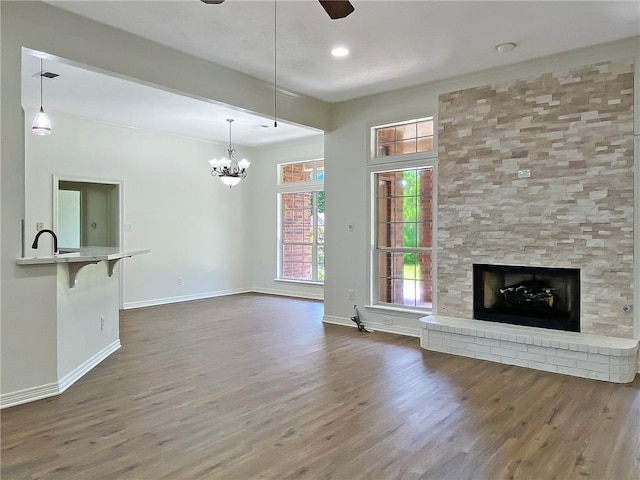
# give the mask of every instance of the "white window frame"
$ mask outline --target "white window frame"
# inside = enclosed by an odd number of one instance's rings
[[[320,285],[324,285],[324,280],[318,280],[318,245],[324,246],[325,243],[319,244],[317,240],[318,222],[318,214],[314,215],[313,223],[314,233],[316,231],[315,240],[312,244],[312,280],[283,277],[283,258],[282,254],[283,248],[282,222],[283,204],[282,200],[283,194],[294,193],[303,193],[324,192],[324,180],[313,180],[300,182],[282,183],[282,166],[299,163],[305,163],[314,162],[314,167],[313,178],[317,178],[317,162],[324,161],[324,158],[314,158],[316,159],[300,160],[280,163],[277,167],[278,182],[277,187],[277,207],[278,211],[277,246],[277,281]],[[310,245],[305,242],[298,245]],[[317,201],[315,207],[317,211]]]
[[[392,161],[369,166],[366,170],[369,177],[368,186],[368,207],[370,214],[368,219],[369,245],[370,249],[369,256],[369,303],[368,308],[400,312],[419,313],[423,315],[436,311],[437,293],[437,239],[436,235],[437,229],[437,158],[423,158],[399,162],[397,156],[389,157]],[[432,308],[428,308],[384,303],[380,303],[379,286],[379,269],[378,264],[377,233],[376,175],[379,173],[421,169],[424,168],[433,168],[433,176],[432,203],[433,208],[432,223],[432,244],[431,249],[414,249],[421,253],[431,253],[432,267]]]
[[[437,140],[437,115],[430,115],[428,116],[415,116],[412,119],[373,125],[369,129],[369,140],[370,148],[368,165],[382,165],[405,162],[427,158],[433,158],[437,157],[437,151],[438,147]],[[428,120],[431,119],[433,123],[433,148],[429,151],[391,155],[376,157],[377,139],[376,131],[379,129],[395,126],[400,126],[412,123]]]

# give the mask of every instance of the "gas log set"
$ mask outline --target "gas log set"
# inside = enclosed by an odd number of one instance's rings
[[[521,282],[504,288],[500,288],[500,293],[504,295],[505,302],[508,306],[516,308],[528,308],[548,310],[553,308],[555,303],[556,295],[546,282],[534,279]]]
[[[569,331],[580,331],[580,270],[575,269],[486,264],[473,264],[473,319]]]

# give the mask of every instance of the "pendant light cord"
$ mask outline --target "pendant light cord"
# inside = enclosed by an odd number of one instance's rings
[[[274,127],[277,127],[277,0],[274,0]]]
[[[44,59],[40,58],[41,69],[40,70],[40,110],[44,109],[43,108],[42,102],[43,96],[43,60]]]

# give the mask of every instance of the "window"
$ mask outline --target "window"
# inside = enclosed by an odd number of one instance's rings
[[[320,181],[324,180],[324,160],[315,160],[317,161],[300,162],[280,165],[280,184]]]
[[[324,160],[311,161],[279,165],[279,203],[280,207],[279,278],[283,279],[316,282],[324,282],[324,184]]]
[[[427,152],[433,149],[433,118],[429,117],[390,125],[385,125],[373,128],[375,142],[374,147],[374,154],[375,158],[413,153]]]
[[[383,305],[428,308],[432,308],[432,269],[433,167],[418,168],[373,172],[374,196],[374,228],[375,244],[372,262],[375,270],[373,290],[375,294],[375,303]]]

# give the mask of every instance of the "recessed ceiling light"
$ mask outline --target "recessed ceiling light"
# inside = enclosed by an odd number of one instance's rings
[[[331,54],[336,57],[343,57],[348,55],[349,54],[349,50],[345,47],[343,47],[339,46],[332,49]]]
[[[499,53],[507,53],[513,51],[517,46],[517,44],[513,42],[506,42],[508,43],[504,43],[496,45],[495,48]]]

